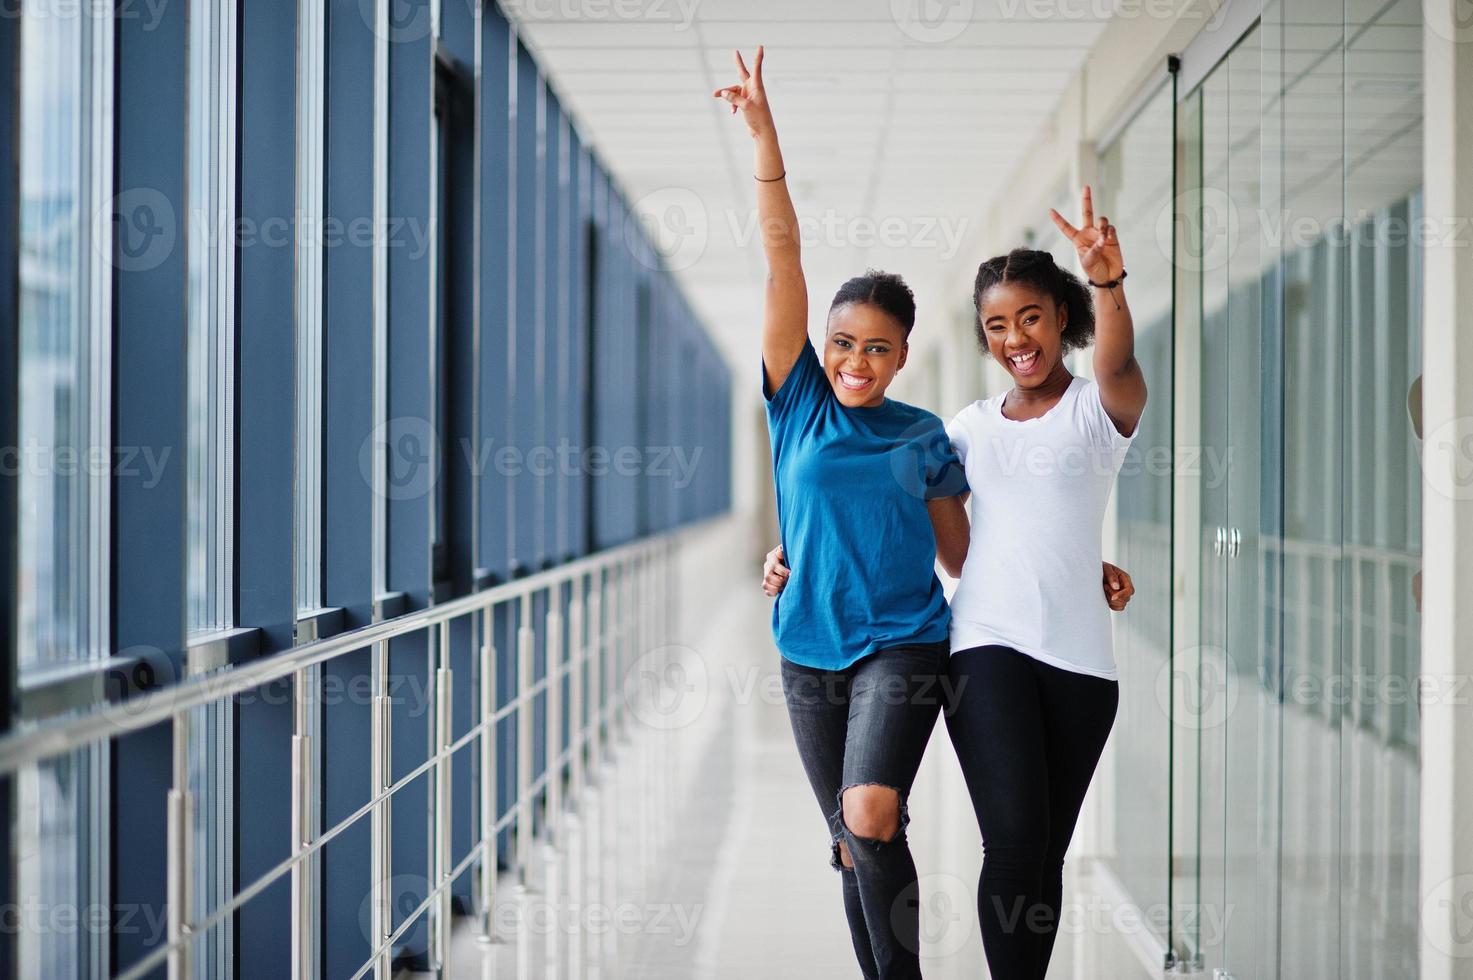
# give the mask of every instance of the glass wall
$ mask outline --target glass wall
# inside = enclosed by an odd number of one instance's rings
[[[102,3],[24,0],[18,98],[19,229],[20,310],[16,402],[21,447],[16,591],[18,715],[41,722],[226,664],[280,653],[313,631],[351,629],[442,599],[430,550],[444,551],[463,592],[728,510],[731,374],[620,190],[495,4],[445,18],[438,52],[382,2],[334,19],[318,0],[295,5],[193,0],[146,26]],[[291,847],[293,826],[308,834],[362,811],[371,788],[369,709],[393,702],[412,720],[395,724],[394,763],[406,768],[427,743],[423,647],[418,657],[335,660],[332,689],[311,670],[301,720],[280,684],[190,712],[188,773],[174,773],[170,732],[162,725],[16,773],[12,868],[19,976],[94,977],[128,970],[168,939],[164,789],[187,802],[192,975],[286,975],[294,936],[329,975],[351,975],[377,941],[360,916],[370,877],[366,818],[301,867],[321,881],[322,905],[293,912],[283,877],[262,885]],[[436,68],[458,88],[435,143],[425,119],[388,111],[391,98],[430,107]],[[423,810],[394,818],[396,867],[414,867],[428,852]],[[481,787],[461,754],[452,793],[457,862]],[[479,644],[469,631],[454,631],[443,662],[473,680]],[[429,421],[439,449],[386,434],[389,404],[403,420]],[[307,746],[315,785],[291,814],[292,752]],[[516,697],[516,643],[499,637],[501,696]],[[394,954],[407,966],[425,966],[424,929],[414,928]],[[456,681],[455,731],[470,726],[472,682]],[[139,259],[124,231],[164,245]],[[515,793],[509,764],[498,771],[503,802]],[[122,465],[165,485],[128,483]],[[517,752],[509,716],[498,747]],[[255,887],[233,916],[221,905]]]
[[[1117,482],[1117,551],[1107,557],[1130,572],[1138,590],[1127,611],[1116,619],[1116,659],[1120,673],[1121,700],[1116,722],[1114,763],[1117,783],[1133,789],[1115,794],[1112,815],[1115,827],[1113,869],[1127,892],[1143,908],[1162,910],[1170,908],[1170,784],[1160,776],[1168,771],[1173,733],[1165,703],[1170,691],[1171,580],[1172,302],[1171,228],[1160,222],[1171,198],[1174,107],[1171,84],[1163,84],[1102,153],[1095,196],[1098,212],[1111,217],[1128,252],[1130,302],[1136,329],[1136,354],[1151,392],[1145,412]],[[1166,942],[1161,915],[1146,919],[1158,942]]]
[[[1410,2],[1358,6],[1312,0],[1277,0],[1196,90],[1183,94],[1177,113],[1177,391],[1197,390],[1190,409],[1177,408],[1176,454],[1201,453],[1202,471],[1178,476],[1174,561],[1184,577],[1173,636],[1178,678],[1196,697],[1195,729],[1172,750],[1178,804],[1173,827],[1176,890],[1198,902],[1199,914],[1175,922],[1171,945],[1191,964],[1241,977],[1307,978],[1413,976],[1417,968],[1417,716],[1414,681],[1419,661],[1420,248],[1429,231],[1421,224],[1421,9]],[[1216,453],[1226,462],[1219,475],[1206,465]]]
[[[88,667],[106,656],[108,639],[109,445],[109,228],[92,219],[111,192],[111,11],[105,3],[82,12],[63,0],[29,0],[21,6],[19,129],[19,465],[17,685],[21,690]],[[17,774],[14,882],[21,901],[13,910],[19,976],[96,977],[106,972],[106,848],[99,839],[108,815],[104,755],[97,749],[84,749]]]

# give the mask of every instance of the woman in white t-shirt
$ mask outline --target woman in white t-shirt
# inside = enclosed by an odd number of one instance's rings
[[[937,529],[941,564],[961,578],[952,600],[950,672],[957,701],[946,717],[982,833],[985,851],[978,896],[979,920],[992,976],[1043,980],[1050,957],[1062,900],[1062,865],[1079,811],[1116,714],[1118,695],[1108,607],[1099,590],[1102,524],[1108,496],[1145,406],[1147,387],[1133,350],[1133,326],[1123,287],[1125,275],[1117,233],[1105,217],[1095,219],[1088,187],[1082,198],[1083,224],[1078,229],[1052,211],[1056,225],[1075,245],[1089,286],[1058,266],[1048,252],[1019,249],[981,264],[973,287],[979,345],[1013,376],[1010,391],[963,408],[946,428],[975,497],[969,534],[962,518],[950,532]],[[1093,345],[1094,381],[1074,377],[1063,362],[1065,354]]]

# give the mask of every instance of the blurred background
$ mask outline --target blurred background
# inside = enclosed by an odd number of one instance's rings
[[[1149,403],[1109,507],[1104,555],[1133,574],[1137,596],[1114,625],[1122,704],[1066,865],[1066,902],[1051,977],[1389,978],[1473,976],[1473,603],[1473,358],[1465,327],[1473,313],[1473,26],[1450,0],[15,0],[0,12],[0,409],[1,806],[0,977],[848,977],[856,974],[825,833],[787,728],[759,565],[777,537],[758,348],[763,277],[747,129],[710,92],[736,80],[731,51],[766,45],[765,78],[801,223],[814,337],[839,283],[871,267],[903,274],[918,298],[909,360],[891,393],[946,418],[1008,385],[977,345],[970,287],[980,261],[1023,244],[1075,261],[1047,209],[1075,217],[1083,184],[1120,231]],[[937,728],[910,802],[927,976],[986,977],[974,906],[982,844],[944,727]]]

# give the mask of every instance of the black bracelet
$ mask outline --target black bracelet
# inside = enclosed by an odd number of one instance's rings
[[[786,170],[782,174],[774,178],[765,178],[757,177],[754,173],[754,179],[760,182],[776,182],[784,179],[786,175]]]
[[[1097,288],[1108,289],[1112,289],[1120,284],[1125,279],[1127,274],[1123,269],[1121,273],[1117,278],[1104,282],[1096,282],[1092,280],[1087,280],[1090,286]]]

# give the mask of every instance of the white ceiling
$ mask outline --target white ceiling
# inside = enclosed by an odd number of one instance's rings
[[[753,358],[760,313],[762,260],[753,229],[752,148],[745,127],[710,92],[737,79],[730,51],[739,45],[748,59],[758,43],[766,45],[765,77],[799,214],[810,222],[804,255],[816,325],[838,283],[872,265],[901,273],[913,283],[922,320],[956,306],[934,295],[951,262],[977,261],[955,239],[980,225],[995,192],[1018,167],[1104,23],[1105,0],[516,0],[505,5],[563,101],[633,202],[652,213],[671,266],[733,364]]]

